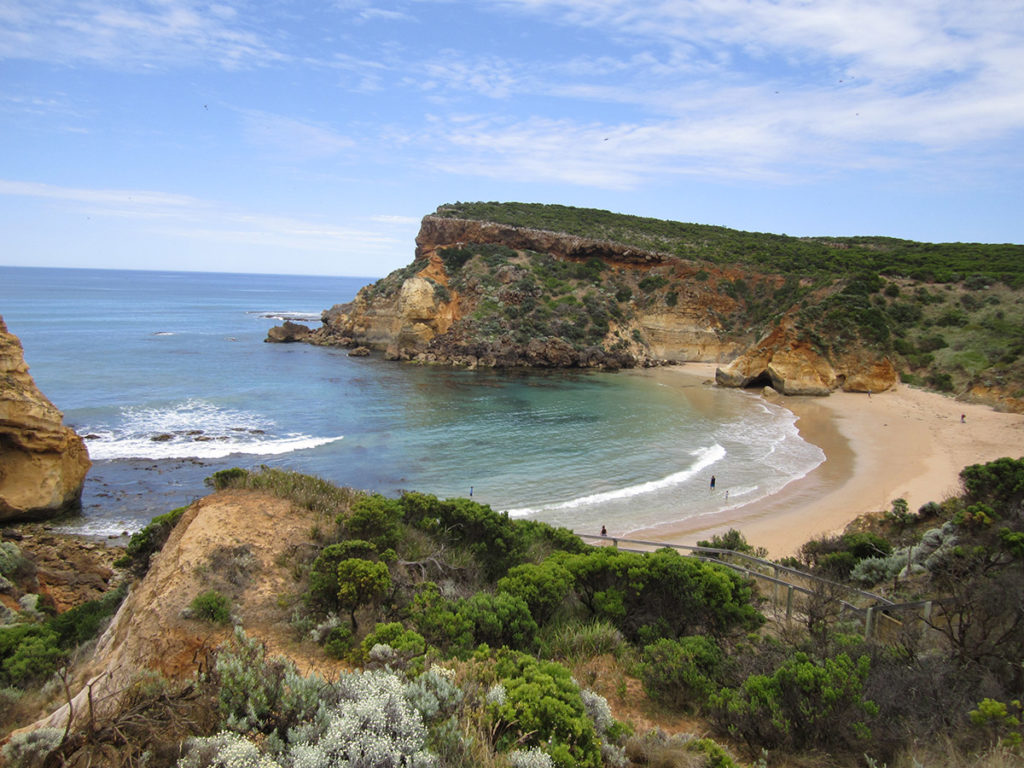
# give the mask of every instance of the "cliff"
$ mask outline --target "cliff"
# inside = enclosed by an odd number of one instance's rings
[[[897,372],[888,357],[855,338],[838,350],[810,340],[793,313],[798,299],[821,299],[836,288],[820,288],[786,276],[681,257],[662,250],[508,224],[431,214],[422,220],[412,264],[361,290],[353,302],[324,311],[321,326],[305,339],[314,344],[374,348],[390,359],[478,367],[568,367],[613,369],[691,361],[721,363],[720,385],[742,387],[769,382],[784,394],[825,394],[839,387],[855,391],[881,391],[896,384]]]
[[[85,476],[91,464],[83,441],[73,430],[63,425],[63,415],[38,389],[28,372],[19,338],[8,332],[6,325],[0,317],[0,520],[37,520],[55,516],[79,506]]]
[[[133,587],[88,658],[69,682],[70,710],[66,704],[24,730],[47,726],[65,728],[68,717],[104,719],[119,710],[138,680],[153,672],[170,681],[181,681],[203,667],[207,655],[232,635],[231,627],[189,618],[188,605],[198,594],[214,588],[231,599],[233,617],[252,636],[261,638],[274,653],[286,653],[306,669],[305,653],[288,623],[293,601],[280,599],[295,590],[295,576],[284,563],[299,551],[313,547],[308,532],[320,522],[314,513],[271,495],[248,491],[224,491],[196,501],[184,513],[161,551],[155,555],[148,572]],[[319,668],[331,664],[317,653]]]

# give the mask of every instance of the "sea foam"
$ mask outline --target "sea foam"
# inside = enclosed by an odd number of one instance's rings
[[[92,460],[149,459],[220,458],[236,454],[259,455],[278,455],[316,447],[341,440],[343,436],[316,436],[300,433],[275,434],[275,423],[252,412],[222,408],[203,400],[190,399],[164,408],[125,407],[120,410],[120,420],[117,424],[91,425],[80,427],[79,432],[87,436],[87,446]]]
[[[567,501],[543,505],[538,507],[513,509],[508,510],[509,515],[515,517],[523,517],[541,513],[562,511],[597,505],[605,503],[630,499],[682,485],[704,470],[722,460],[726,455],[726,449],[716,442],[714,445],[697,449],[689,454],[695,459],[691,465],[684,469],[660,478],[624,487],[578,497]]]

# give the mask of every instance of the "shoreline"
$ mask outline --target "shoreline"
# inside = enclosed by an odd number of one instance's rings
[[[795,555],[803,543],[818,536],[838,533],[861,514],[889,510],[893,499],[905,498],[912,513],[928,501],[940,502],[959,493],[959,472],[967,465],[987,462],[1005,456],[1024,457],[1024,415],[998,412],[986,405],[964,403],[947,396],[899,384],[896,389],[870,395],[837,391],[826,397],[772,397],[770,401],[795,413],[801,438],[821,448],[826,457],[822,464],[767,499],[679,523],[648,528],[630,535],[689,546],[736,527],[752,545],[765,547],[773,558]],[[689,363],[675,368],[682,380],[713,381],[716,364]],[[720,478],[719,491],[728,488]]]

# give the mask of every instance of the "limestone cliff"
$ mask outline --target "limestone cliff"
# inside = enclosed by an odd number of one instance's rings
[[[74,508],[80,504],[83,483],[90,464],[87,450],[81,438],[71,429],[63,425],[63,415],[38,389],[28,372],[20,340],[10,333],[0,316],[0,520],[39,519],[51,517]]]
[[[897,382],[895,369],[886,357],[855,341],[837,351],[812,341],[790,314],[796,296],[810,296],[811,287],[781,276],[685,258],[666,252],[507,224],[434,215],[423,218],[412,264],[361,290],[354,301],[324,311],[321,326],[307,338],[314,344],[370,347],[392,359],[471,366],[593,367],[610,369],[691,361],[722,363],[718,382],[726,387],[770,383],[785,394],[825,394],[838,387],[856,391],[882,391]]]

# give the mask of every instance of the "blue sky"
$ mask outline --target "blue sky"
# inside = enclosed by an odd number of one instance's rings
[[[932,241],[1024,242],[1024,2],[1013,0],[419,0],[316,2],[9,0],[0,3],[0,264],[379,276],[410,262],[420,218],[445,202],[476,200],[546,202],[793,235],[886,235]]]

